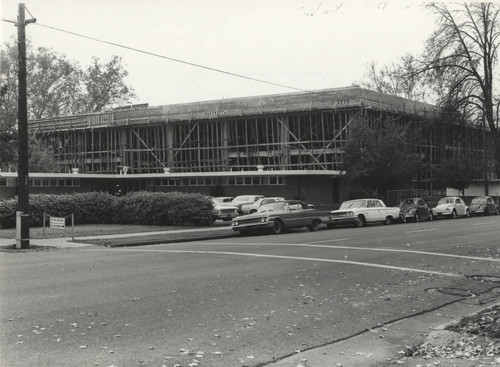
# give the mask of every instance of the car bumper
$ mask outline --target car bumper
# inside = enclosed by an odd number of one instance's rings
[[[227,220],[231,220],[239,215],[236,213],[232,213],[234,214],[213,214],[212,217],[214,220],[218,219]]]
[[[410,220],[415,219],[416,215],[411,213],[405,213],[400,215],[400,218],[403,218],[405,220]]]
[[[330,217],[329,219],[329,223],[336,225],[339,224],[352,224],[357,222],[358,221],[358,217],[356,216],[346,216],[344,217]]]
[[[433,215],[436,217],[450,217],[452,216],[452,212],[433,212]]]
[[[483,214],[485,213],[485,209],[470,209],[470,214],[473,215]]]
[[[240,230],[246,231],[244,230],[254,231],[270,229],[274,226],[274,222],[270,221],[268,222],[263,222],[244,224],[234,226],[231,228],[235,231],[242,231]]]

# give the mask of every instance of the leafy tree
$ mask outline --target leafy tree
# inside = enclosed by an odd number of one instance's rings
[[[54,155],[52,149],[41,144],[39,140],[32,134],[29,141],[29,160],[28,165],[31,172],[58,172],[60,167],[58,161],[54,159]]]
[[[69,60],[64,56],[51,49],[45,48],[34,49],[28,40],[27,45],[27,93],[28,119],[35,119],[82,113],[98,112],[117,105],[127,103],[135,97],[133,90],[125,84],[124,78],[128,76],[119,57],[113,56],[109,62],[101,64],[98,59],[94,58],[91,65],[83,69],[75,62]],[[0,53],[0,167],[4,170],[12,170],[17,168],[17,124],[18,72],[17,43],[13,39],[8,43],[3,44]],[[41,146],[33,135],[30,139],[30,171],[43,170],[53,171],[58,164],[50,162],[51,152]]]
[[[121,58],[117,56],[113,56],[109,62],[101,64],[98,58],[93,57],[91,65],[84,69],[82,73],[83,77],[84,93],[79,107],[83,113],[92,112],[98,112],[107,107],[111,107],[123,104],[127,104],[136,97],[132,89],[125,84],[124,80],[129,73],[122,66]]]
[[[412,178],[417,170],[424,167],[420,156],[410,149],[413,144],[410,140],[409,127],[398,124],[394,121],[390,120],[376,124],[376,126],[369,126],[367,121],[361,119],[351,123],[350,137],[345,147],[342,168],[346,173],[348,179],[359,184],[368,189],[372,188],[382,194],[389,189],[398,187],[407,182]]]
[[[450,187],[460,191],[463,197],[466,188],[476,179],[481,178],[482,167],[468,157],[462,156],[453,156],[455,157],[448,158],[442,161],[436,175],[438,183],[439,183],[445,187]]]
[[[36,54],[31,49],[27,56],[28,94],[28,106],[30,118],[38,119],[48,117],[55,117],[70,114],[76,111],[74,109],[75,100],[82,92],[80,84],[81,82],[81,73],[78,64],[70,61],[63,55],[58,55],[54,50],[45,48],[38,48]]]

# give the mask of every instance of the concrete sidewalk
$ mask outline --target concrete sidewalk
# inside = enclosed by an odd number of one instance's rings
[[[275,362],[265,365],[271,367],[321,367],[325,366],[352,367],[387,367],[391,366],[422,367],[438,366],[445,367],[459,367],[500,366],[500,355],[490,356],[483,355],[473,358],[447,358],[427,356],[415,357],[407,357],[409,350],[429,340],[429,335],[439,335],[439,331],[443,331],[449,324],[455,323],[464,317],[475,314],[483,310],[500,304],[498,295],[494,298],[486,298],[482,300],[464,300],[452,303],[436,310],[419,315],[402,319],[373,329],[367,330],[350,338],[305,351],[299,351],[295,354]],[[442,340],[442,347],[447,347],[446,340]]]

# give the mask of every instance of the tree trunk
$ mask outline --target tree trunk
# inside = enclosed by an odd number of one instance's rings
[[[491,132],[492,136],[494,149],[495,169],[497,177],[498,178],[500,178],[500,133],[497,132],[499,131],[493,131]]]

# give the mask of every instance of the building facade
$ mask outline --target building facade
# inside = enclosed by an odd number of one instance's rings
[[[305,199],[312,202],[338,203],[348,198],[349,192],[359,190],[343,180],[341,168],[344,147],[349,138],[350,126],[359,119],[373,125],[386,119],[415,127],[416,133],[421,122],[440,111],[434,106],[376,92],[357,87],[349,87],[300,93],[282,94],[150,107],[143,105],[99,113],[29,121],[29,129],[37,135],[44,144],[52,148],[64,174],[78,172],[80,180],[104,180],[112,183],[101,186],[112,192],[118,187],[124,192],[136,190],[189,191],[204,192],[223,191],[225,195],[252,194],[277,195]],[[435,164],[451,150],[462,149],[480,157],[483,153],[483,135],[480,130],[451,125],[444,131],[426,129],[426,137],[415,149],[430,165]],[[432,170],[415,172],[415,179],[400,189],[433,191],[443,189],[435,186]]]

